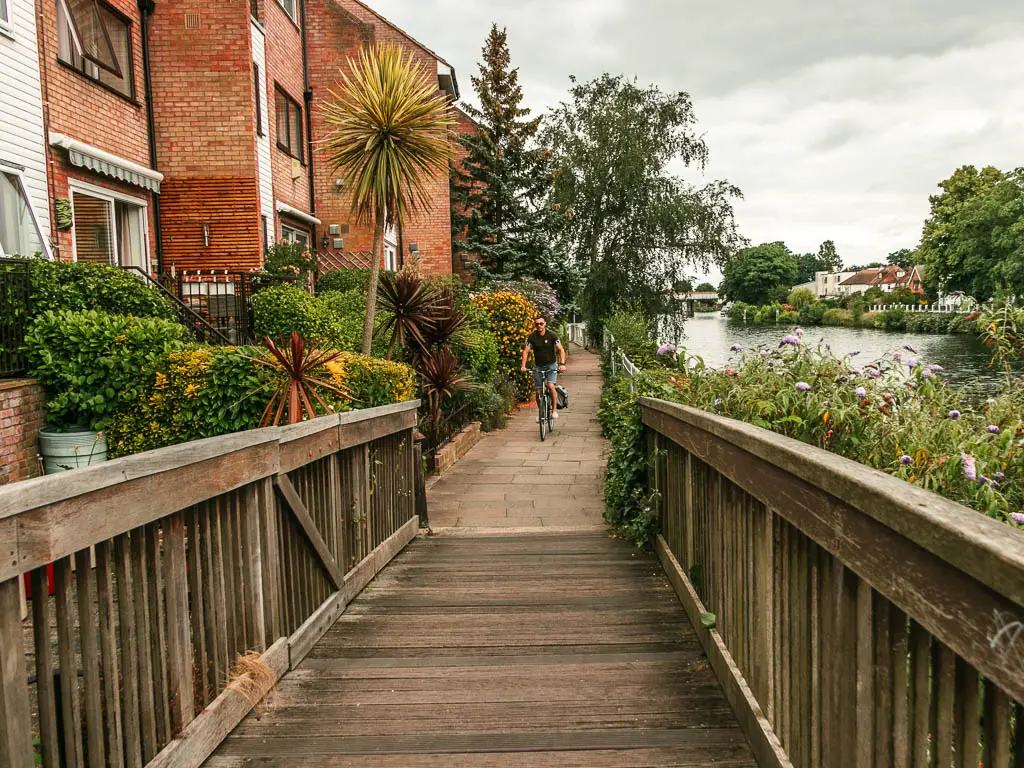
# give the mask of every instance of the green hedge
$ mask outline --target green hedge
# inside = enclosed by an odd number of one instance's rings
[[[37,316],[48,311],[75,311],[98,310],[114,314],[175,319],[174,305],[158,289],[147,286],[139,275],[116,267],[82,262],[70,263],[37,259],[32,261],[31,284],[32,314]]]
[[[257,338],[269,337],[276,341],[280,335],[290,336],[293,331],[298,331],[307,341],[336,344],[344,337],[344,328],[325,302],[291,285],[277,285],[257,293],[252,302],[253,328]]]
[[[179,324],[159,318],[138,318],[90,310],[81,312],[65,311],[46,311],[34,321],[26,337],[25,346],[31,373],[47,390],[46,416],[53,425],[68,426],[75,424],[98,430],[104,429],[113,415],[133,402],[146,387],[148,373],[155,362],[168,353],[183,346],[187,330]]]
[[[332,291],[343,292],[358,290],[364,294],[368,291],[370,276],[370,269],[337,269],[321,275],[317,282],[317,292],[321,294]]]

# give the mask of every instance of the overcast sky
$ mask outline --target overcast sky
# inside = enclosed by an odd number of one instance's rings
[[[735,205],[740,232],[755,243],[783,239],[795,252],[814,251],[823,240],[832,238],[847,265],[885,259],[889,251],[916,245],[935,185],[962,164],[993,165],[1005,169],[1024,166],[1024,0],[701,0],[369,0],[373,7],[448,60],[456,68],[464,98],[473,100],[470,81],[492,21],[507,28],[513,64],[518,66],[528,105],[541,111],[565,98],[570,73],[585,79],[607,72],[635,75],[643,82],[689,92],[712,155],[707,178],[725,178],[741,187],[746,198]]]

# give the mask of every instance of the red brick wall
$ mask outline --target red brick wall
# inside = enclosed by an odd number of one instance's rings
[[[299,28],[275,0],[265,0],[263,10],[266,33],[267,83],[268,116],[274,195],[276,199],[301,211],[309,212],[310,202],[308,167],[309,157],[308,136],[303,128],[303,165],[297,179],[292,176],[292,157],[277,146],[276,101],[276,86],[278,86],[302,108],[305,125],[304,77],[302,51],[302,36]],[[275,236],[280,236],[280,217],[277,217]]]
[[[143,74],[140,13],[135,0],[108,0],[108,4],[130,20],[132,36],[134,99],[128,99],[103,87],[58,60],[56,2],[43,0],[38,5],[41,11],[40,36],[40,53],[44,92],[44,112],[47,130],[61,133],[146,167],[150,166],[148,131]],[[71,166],[66,151],[49,147],[51,198],[68,197],[68,178],[80,179],[152,202],[152,194],[142,188],[122,183],[112,178]],[[71,232],[57,232],[55,217],[51,216],[58,258],[72,260]],[[150,262],[155,262],[155,243],[150,206]]]
[[[0,485],[33,478],[40,474],[38,460],[38,433],[45,423],[43,388],[33,380],[21,379],[0,381]]]
[[[354,0],[307,0],[307,19],[310,54],[310,78],[314,96],[313,131],[315,141],[324,137],[328,131],[317,107],[330,98],[330,90],[339,90],[338,71],[347,68],[347,57],[356,58],[361,45],[379,41],[398,44],[414,52],[415,59],[434,77],[437,69],[437,58]],[[417,243],[424,271],[429,274],[450,274],[452,270],[451,252],[449,179],[446,171],[431,179],[427,185],[431,201],[430,208],[409,218],[402,233],[403,257],[409,259],[409,243]],[[332,170],[323,155],[317,157],[314,165],[317,214],[326,227],[330,224],[347,225],[349,232],[343,235],[346,251],[368,251],[372,249],[373,232],[372,223],[356,224],[351,212],[351,196],[345,192],[337,193],[334,180],[343,174]]]
[[[453,242],[453,271],[465,282],[472,283],[474,279],[467,263],[472,259],[463,252],[456,249]],[[455,109],[456,123],[453,130],[460,136],[472,136],[478,132],[478,126],[469,116],[460,110]],[[456,143],[455,164],[463,171],[462,164],[468,155],[468,150],[460,143]]]

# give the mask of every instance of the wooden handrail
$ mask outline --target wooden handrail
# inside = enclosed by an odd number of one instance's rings
[[[254,704],[229,683],[238,658],[250,650],[259,653],[270,676],[250,681],[263,694],[288,669],[298,663],[354,596],[416,533],[414,439],[418,400],[372,409],[331,415],[297,425],[248,431],[174,446],[0,488],[0,765],[32,765],[32,720],[44,765],[72,764],[91,767],[104,764],[198,766]],[[23,575],[32,577],[31,649],[26,648],[18,597]],[[23,662],[27,653],[35,658],[35,675],[30,678]],[[55,595],[47,596],[47,572],[52,569]]]
[[[1012,748],[1024,750],[1024,710],[1011,702],[1024,700],[1024,666],[1019,661],[1024,615],[1024,536],[1012,528],[942,497],[833,454],[750,425],[677,404],[643,398],[641,407],[652,456],[650,481],[659,498],[662,529],[655,545],[763,765],[829,766],[959,765],[1008,767]]]

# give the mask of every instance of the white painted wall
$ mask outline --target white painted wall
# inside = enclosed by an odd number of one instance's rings
[[[6,0],[11,18],[9,27],[0,31],[0,159],[24,168],[21,175],[45,242],[48,247],[51,234],[46,169],[46,158],[36,22],[33,0]]]
[[[274,117],[268,96],[265,47],[265,34],[261,25],[254,21],[251,26],[253,61],[259,67],[260,85],[258,97],[260,99],[263,124],[263,136],[257,136],[258,177],[261,215],[267,217],[267,232],[270,244],[277,241],[275,218],[275,210],[271,161],[270,124]]]

